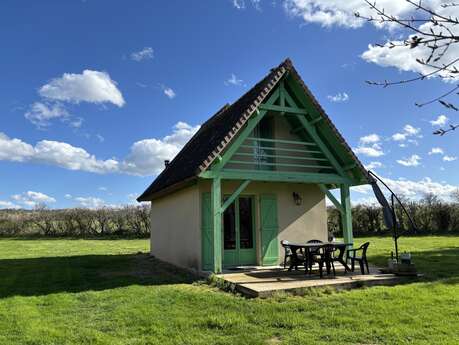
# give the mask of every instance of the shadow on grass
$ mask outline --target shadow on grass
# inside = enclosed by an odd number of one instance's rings
[[[157,285],[187,283],[191,283],[198,278],[189,272],[150,257],[146,254],[128,254],[126,255],[88,255],[80,256],[8,259],[0,260],[0,298],[19,295],[24,296],[35,296],[63,292],[79,292],[91,290],[102,290],[135,285]]]
[[[459,283],[459,247],[452,247],[450,248],[442,248],[437,250],[425,251],[411,251],[412,257],[412,261],[415,263],[418,273],[423,274],[423,280],[431,281],[442,280],[446,283],[454,284]],[[388,257],[384,255],[370,256],[368,260],[380,267],[386,266],[387,264]]]

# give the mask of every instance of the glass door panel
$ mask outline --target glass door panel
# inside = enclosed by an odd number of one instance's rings
[[[253,225],[252,202],[252,198],[248,197],[240,197],[239,200],[239,247],[242,249],[249,249],[253,248]]]
[[[242,265],[252,265],[256,263],[255,237],[254,232],[254,199],[251,197],[239,197],[226,209],[223,215],[223,263],[226,267]]]
[[[237,238],[236,237],[236,228],[235,205],[233,202],[225,211],[223,217],[224,240],[224,249],[229,250],[236,249]]]

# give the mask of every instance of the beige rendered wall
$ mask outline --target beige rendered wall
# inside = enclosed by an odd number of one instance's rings
[[[201,258],[200,199],[198,185],[194,185],[170,194],[164,197],[152,201],[151,214],[151,236],[150,240],[151,244],[150,249],[151,255],[163,260],[179,266],[200,270],[201,266]]]
[[[327,229],[327,218],[324,192],[319,189],[317,185],[311,184],[268,182],[251,182],[241,195],[250,195],[255,197],[256,205],[256,234],[257,256],[258,264],[261,264],[261,240],[260,221],[259,198],[260,194],[275,194],[277,198],[278,217],[279,229],[278,240],[287,240],[291,242],[305,242],[312,239],[318,239],[326,242],[328,236]],[[222,194],[232,194],[235,189],[239,186],[240,181],[222,181]],[[211,186],[209,181],[201,180],[199,183],[199,194],[210,191]],[[299,193],[303,200],[302,206],[296,206],[293,200],[293,192]],[[280,261],[283,260],[283,250],[279,245],[279,255]]]

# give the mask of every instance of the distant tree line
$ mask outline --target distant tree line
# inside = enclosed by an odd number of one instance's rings
[[[116,236],[121,237],[148,237],[150,230],[150,205],[128,206],[116,208],[105,207],[96,209],[79,208],[63,209],[49,209],[42,205],[38,206],[32,210],[0,210],[0,236],[39,236],[96,237]],[[397,205],[396,211],[401,230],[405,235],[450,234],[459,234],[459,191],[452,195],[455,201],[447,202],[441,200],[433,194],[427,194],[421,199],[416,201],[401,197],[403,203],[417,225],[416,229],[411,228],[409,221]],[[352,207],[353,231],[355,236],[380,235],[390,235],[392,231],[385,226],[381,207],[376,204],[362,204]],[[342,236],[341,216],[339,211],[334,207],[328,207],[328,230],[336,236]]]
[[[128,206],[117,208],[112,208],[104,207],[96,209],[79,208],[61,209],[50,209],[40,204],[32,210],[16,210],[12,209],[0,211],[0,236],[34,236],[38,235],[51,237],[55,236],[82,237],[114,236],[125,237],[148,237],[150,229],[150,205]]]
[[[416,229],[412,229],[406,215],[401,211],[400,206],[396,205],[396,211],[398,223],[402,233],[408,235],[447,234],[459,234],[459,191],[452,196],[456,201],[448,202],[443,201],[433,194],[427,194],[421,199],[416,201],[401,197],[404,206],[416,223]],[[355,236],[378,235],[386,235],[392,233],[392,229],[388,229],[384,223],[382,209],[378,204],[363,205],[357,205],[352,208],[353,232]],[[339,211],[334,207],[328,207],[328,230],[336,236],[342,236],[341,216]]]

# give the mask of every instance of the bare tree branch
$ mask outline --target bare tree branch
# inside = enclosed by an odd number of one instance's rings
[[[376,46],[390,48],[404,47],[410,49],[418,49],[422,47],[429,52],[425,58],[415,58],[418,64],[425,67],[416,77],[395,81],[376,81],[366,80],[367,84],[385,87],[408,84],[414,82],[426,80],[433,77],[447,81],[456,80],[459,76],[459,70],[456,65],[459,61],[459,57],[447,57],[446,53],[450,50],[450,47],[459,43],[459,35],[452,29],[459,25],[459,18],[455,16],[450,16],[440,13],[441,9],[453,7],[459,7],[459,3],[450,3],[440,4],[438,9],[433,9],[426,6],[420,1],[406,0],[418,15],[407,18],[400,18],[387,12],[375,2],[364,0],[375,14],[374,16],[364,16],[356,11],[355,16],[368,21],[383,25],[387,24],[398,26],[413,33],[409,38],[403,41],[390,41],[384,44],[376,44]],[[416,106],[420,107],[437,102],[449,110],[455,111],[459,110],[451,101],[447,101],[446,98],[453,95],[458,95],[459,84],[448,91],[426,102],[415,102]],[[456,129],[458,125],[450,125],[449,128],[436,130],[434,134],[442,136],[447,133]]]

